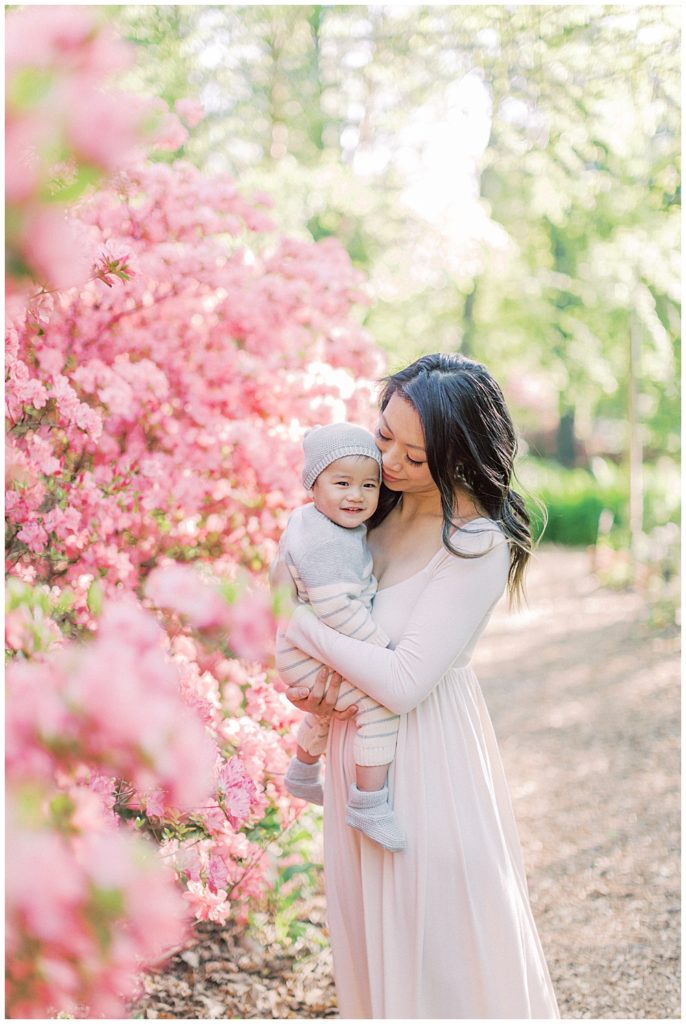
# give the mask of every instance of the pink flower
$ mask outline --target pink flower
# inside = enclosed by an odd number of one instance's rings
[[[171,609],[184,616],[196,629],[207,629],[220,628],[227,622],[228,610],[227,605],[218,592],[200,577],[197,571],[187,566],[177,564],[160,567],[151,572],[146,582],[145,589],[146,596],[160,607]]]
[[[213,892],[200,882],[190,881],[184,895],[192,907],[195,917],[199,920],[207,920],[219,923],[225,923],[231,913],[231,907],[227,900],[226,890],[222,889]]]
[[[27,218],[22,241],[24,254],[41,283],[50,288],[67,288],[82,284],[88,279],[90,272],[89,246],[92,242],[83,226],[68,218],[63,209],[57,206],[37,210]]]
[[[48,542],[48,534],[42,525],[35,520],[24,525],[17,535],[18,539],[24,542],[33,553],[42,553]]]
[[[176,150],[183,146],[188,139],[188,132],[177,116],[170,112],[163,114],[155,136],[155,144],[158,148],[166,150]]]
[[[257,788],[247,772],[241,759],[234,756],[220,766],[217,777],[218,791],[221,803],[226,812],[230,822],[234,828],[238,828],[249,817],[251,806],[257,795]]]
[[[144,138],[145,119],[150,116],[151,104],[142,99],[128,94],[90,90],[85,95],[78,80],[65,90],[65,105],[69,103],[66,129],[69,142],[78,157],[108,171],[117,170],[131,158]]]
[[[240,597],[236,603],[230,607],[228,617],[229,638],[231,646],[238,656],[249,660],[266,662],[273,656],[276,621],[272,609],[271,599],[266,589],[256,590],[251,593],[247,593]]]
[[[5,646],[11,649],[29,651],[32,647],[31,617],[29,611],[25,606],[5,614]]]
[[[184,122],[191,128],[195,127],[205,116],[204,108],[199,101],[189,98],[183,98],[176,101],[175,106],[175,111]]]
[[[10,438],[6,438],[5,459],[5,477],[7,485],[11,486],[18,483],[25,484],[30,484],[35,480],[34,471],[30,465],[27,455],[18,448]]]

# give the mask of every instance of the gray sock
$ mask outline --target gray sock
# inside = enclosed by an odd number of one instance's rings
[[[388,789],[387,785],[381,790],[368,792],[359,790],[353,782],[351,786],[346,818],[348,824],[361,831],[371,839],[390,851],[395,852],[405,849],[407,842],[405,835],[398,822],[388,800]]]
[[[290,762],[284,780],[285,787],[290,794],[322,807],[324,801],[323,794],[323,788],[319,778],[320,770],[319,761],[311,765],[300,761],[294,756]]]

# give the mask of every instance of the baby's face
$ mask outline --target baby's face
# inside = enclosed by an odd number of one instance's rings
[[[311,490],[316,508],[330,520],[343,527],[352,528],[360,525],[372,516],[377,507],[380,490],[380,472],[378,463],[372,457],[362,456],[346,456],[331,463],[316,479]]]

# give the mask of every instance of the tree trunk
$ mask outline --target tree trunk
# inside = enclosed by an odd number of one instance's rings
[[[565,407],[561,412],[558,426],[557,447],[557,457],[559,462],[564,465],[570,467],[574,467],[576,459],[575,416],[575,408]]]
[[[643,454],[638,407],[640,375],[640,342],[638,325],[633,314],[630,319],[629,338],[628,383],[628,447],[629,469],[629,514],[630,548],[634,566],[637,559],[637,550],[643,530]]]
[[[475,301],[478,285],[478,279],[475,279],[472,290],[465,296],[463,318],[463,329],[460,350],[461,354],[469,357],[473,357],[473,339],[475,331],[474,308]]]

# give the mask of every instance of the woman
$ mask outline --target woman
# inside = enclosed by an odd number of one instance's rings
[[[382,454],[384,492],[368,534],[378,585],[373,618],[391,637],[391,648],[381,648],[347,637],[318,620],[306,605],[297,606],[284,633],[289,642],[325,665],[310,696],[292,687],[287,695],[304,710],[329,717],[343,677],[402,717],[396,755],[388,780],[391,802],[408,836],[407,850],[391,854],[346,824],[345,812],[353,771],[354,722],[348,713],[335,717],[330,733],[325,788],[324,845],[327,904],[340,1016],[344,1018],[557,1018],[559,1013],[531,911],[516,826],[494,732],[469,658],[504,588],[517,596],[531,545],[528,516],[522,499],[510,488],[517,439],[499,387],[484,367],[457,354],[427,355],[385,381],[376,436]]]

